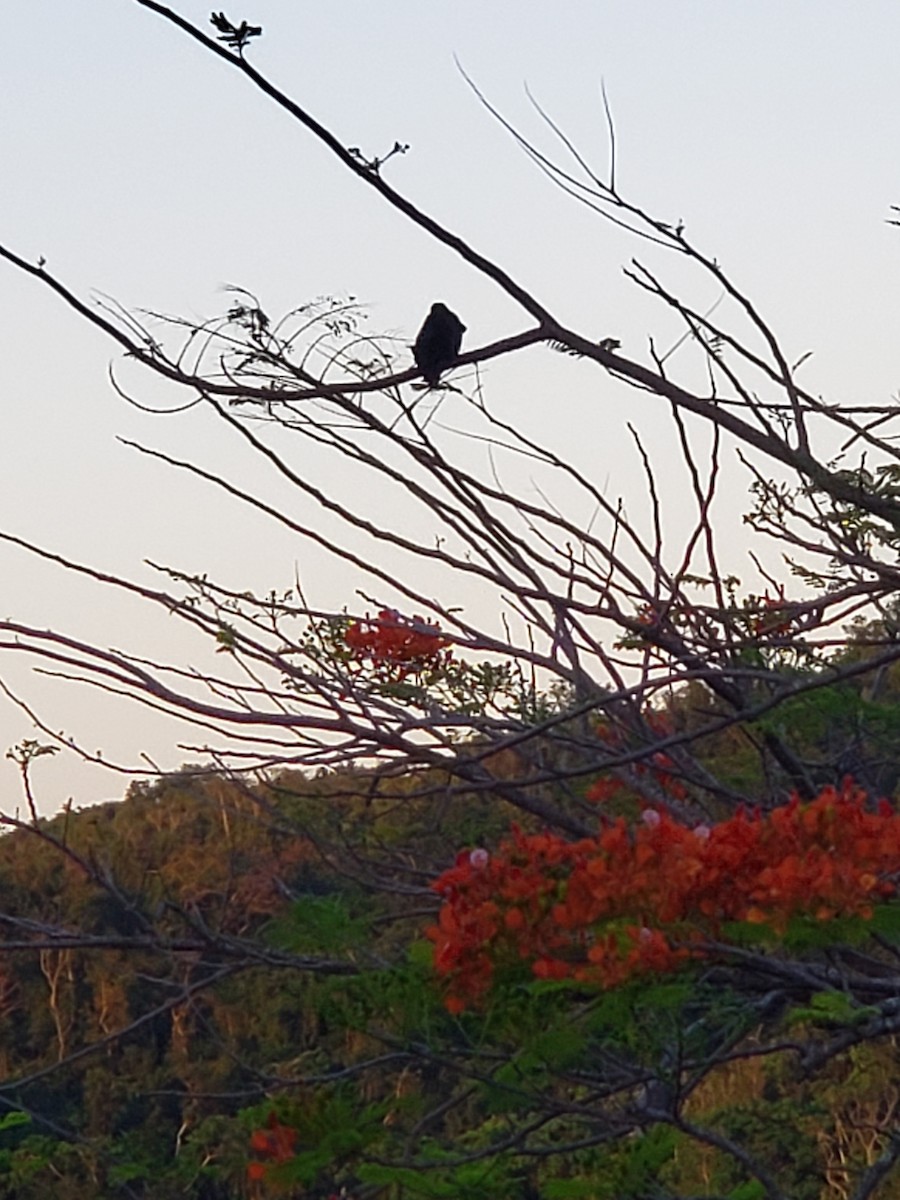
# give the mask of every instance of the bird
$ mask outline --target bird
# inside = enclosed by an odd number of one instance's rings
[[[442,371],[453,364],[459,354],[463,334],[466,329],[456,314],[440,302],[434,302],[411,348],[417,366],[430,386],[437,386]]]

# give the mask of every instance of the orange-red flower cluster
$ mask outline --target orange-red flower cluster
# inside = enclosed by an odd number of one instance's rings
[[[437,668],[449,657],[450,641],[441,636],[438,626],[428,624],[420,615],[407,619],[395,610],[382,609],[375,619],[352,622],[344,633],[344,640],[353,658],[361,662],[367,660],[380,669],[387,668],[397,681],[401,681],[410,674]]]
[[[255,1161],[248,1164],[247,1175],[249,1180],[256,1181],[264,1179],[270,1167],[290,1161],[294,1157],[298,1132],[291,1127],[283,1124],[279,1121],[275,1112],[270,1112],[266,1122],[266,1128],[253,1131],[250,1140],[251,1150],[265,1161]]]
[[[778,596],[771,596],[767,590],[762,597],[750,597],[750,603],[759,609],[750,620],[750,629],[754,635],[761,638],[770,637],[783,637],[791,633],[795,619],[786,600],[783,587],[779,587]]]
[[[675,800],[684,800],[687,796],[687,787],[672,773],[675,765],[671,757],[663,752],[656,752],[643,761],[639,761],[629,765],[628,770],[638,777],[649,776],[664,793]],[[584,795],[586,799],[602,803],[629,789],[626,781],[616,775],[608,774],[602,776],[589,787]],[[597,727],[597,736],[614,750],[626,751],[628,744],[624,731],[605,722]],[[664,714],[649,711],[643,716],[651,734],[661,738],[672,735],[671,724]]]
[[[435,944],[435,967],[448,983],[447,1007],[456,1012],[485,995],[497,970],[525,963],[535,976],[610,988],[644,971],[668,971],[700,951],[703,939],[721,937],[723,924],[732,921],[763,923],[782,934],[792,916],[805,915],[824,922],[834,916],[871,917],[873,905],[896,895],[900,866],[900,815],[884,800],[872,811],[863,792],[848,781],[839,789],[829,787],[808,804],[795,799],[768,814],[742,812],[716,825],[691,828],[652,808],[632,830],[621,819],[607,825],[597,836],[572,843],[551,834],[526,835],[516,829],[493,856],[481,849],[466,853],[432,885],[444,899],[437,924],[427,932]]]

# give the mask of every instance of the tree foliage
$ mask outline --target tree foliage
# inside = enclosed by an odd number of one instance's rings
[[[244,443],[299,503],[281,507],[209,465],[133,446],[261,513],[359,572],[361,606],[325,612],[297,586],[256,595],[160,566],[158,589],[107,576],[6,532],[1,537],[169,612],[211,655],[203,672],[89,644],[11,617],[0,622],[6,645],[55,672],[194,723],[193,767],[132,789],[126,803],[40,821],[32,789],[37,760],[54,748],[51,730],[16,749],[28,814],[4,813],[0,909],[4,933],[2,1185],[10,1196],[118,1194],[493,1197],[871,1197],[895,1171],[900,1139],[893,1089],[898,980],[898,471],[893,406],[832,405],[806,390],[771,326],[710,252],[621,192],[614,163],[596,171],[545,113],[551,149],[533,144],[479,97],[547,176],[598,216],[630,231],[651,258],[625,267],[633,285],[679,319],[684,335],[672,352],[629,358],[616,337],[571,329],[502,267],[416,206],[393,182],[405,144],[376,159],[348,146],[260,74],[247,57],[262,28],[213,13],[214,37],[155,0],[136,0],[266,93],[374,194],[504,292],[521,310],[525,327],[490,345],[459,346],[415,367],[394,339],[366,333],[357,301],[319,298],[276,318],[253,293],[235,288],[225,314],[204,323],[170,318],[162,339],[124,310],[88,306],[45,268],[0,245],[0,255],[105,333],[152,377],[166,379]],[[480,365],[538,344],[577,360],[606,394],[634,388],[668,413],[679,462],[659,464],[634,433],[650,507],[647,523],[610,498],[592,473],[495,413]],[[667,281],[667,260],[722,291],[717,318]],[[736,474],[751,484],[741,531],[713,519],[714,504]],[[746,585],[721,568],[721,541],[751,538],[752,579]],[[404,503],[385,509],[360,500],[359,479]],[[309,450],[330,467],[328,485],[315,484],[301,466]],[[463,440],[433,418],[443,402],[456,405]],[[664,517],[671,506],[692,516],[675,544]],[[520,462],[542,482],[521,483]]]

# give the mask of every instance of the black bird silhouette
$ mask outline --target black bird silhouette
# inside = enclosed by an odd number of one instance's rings
[[[430,386],[437,386],[442,371],[454,363],[459,354],[463,334],[466,328],[455,314],[440,302],[435,302],[432,307],[416,338],[412,351],[417,366]]]

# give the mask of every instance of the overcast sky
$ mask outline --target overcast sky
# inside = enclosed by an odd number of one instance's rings
[[[813,350],[802,381],[829,400],[886,403],[897,390],[900,233],[884,222],[900,195],[900,7],[892,0],[855,5],[824,0],[556,0],[345,0],[339,5],[289,0],[244,0],[227,15],[265,26],[248,57],[347,144],[377,156],[399,140],[412,148],[385,168],[392,184],[515,276],[563,320],[589,336],[617,336],[629,357],[646,358],[647,337],[677,334],[621,276],[631,254],[645,252],[555,190],[478,102],[453,57],[507,118],[546,148],[552,145],[524,84],[602,172],[610,153],[599,88],[604,79],[615,120],[619,187],[664,220],[683,220],[694,242],[719,261],[777,330],[791,359]],[[0,242],[33,262],[43,255],[53,273],[79,294],[200,319],[224,308],[223,284],[243,284],[274,313],[319,295],[351,293],[369,304],[371,327],[410,341],[433,299],[443,299],[464,318],[470,348],[530,325],[503,294],[391,210],[233,70],[133,0],[30,0],[3,11],[4,64],[0,76]],[[234,587],[288,587],[297,569],[318,606],[352,605],[355,579],[201,485],[121,445],[122,436],[192,458],[229,477],[252,480],[255,466],[201,411],[164,417],[141,413],[118,398],[106,378],[116,350],[37,282],[0,262],[0,382],[5,424],[0,449],[0,528],[79,561],[153,585],[145,559],[208,574]],[[670,428],[650,403],[541,349],[487,371],[492,404],[594,470],[613,494],[628,493],[639,471],[622,432],[625,416],[642,422],[649,438]],[[0,543],[3,616],[174,661],[191,661],[170,625],[109,593]],[[141,751],[170,768],[185,758],[168,726],[121,702],[34,678],[15,653],[0,654],[0,676],[50,723],[122,763],[138,763]],[[128,781],[61,755],[35,776],[44,810],[121,795]],[[25,715],[0,695],[0,750],[37,734]],[[17,804],[15,769],[0,767],[0,806]],[[177,0],[175,10],[208,29],[209,5]],[[698,279],[692,298],[700,307],[717,299],[713,284]]]

